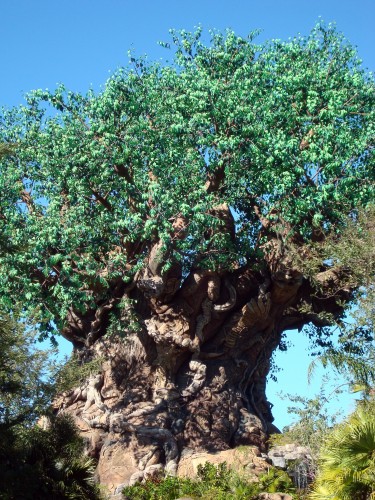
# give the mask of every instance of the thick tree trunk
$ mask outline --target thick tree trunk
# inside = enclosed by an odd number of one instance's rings
[[[100,357],[103,361],[101,372],[92,377],[85,385],[61,396],[55,405],[59,410],[72,414],[87,441],[89,454],[98,459],[98,475],[100,482],[113,489],[116,485],[135,481],[164,469],[167,473],[176,474],[180,457],[192,451],[219,451],[242,445],[254,445],[261,451],[265,450],[268,433],[273,429],[271,407],[266,398],[265,389],[272,353],[279,343],[283,329],[299,325],[293,307],[300,299],[303,282],[300,273],[287,271],[267,276],[239,270],[222,277],[213,272],[203,271],[191,275],[180,288],[165,281],[158,289],[160,279],[143,277],[129,295],[135,307],[122,309],[123,319],[136,314],[139,327],[137,331],[123,336],[103,336],[91,345],[80,348],[81,356],[87,358]],[[165,293],[161,301],[160,288]]]

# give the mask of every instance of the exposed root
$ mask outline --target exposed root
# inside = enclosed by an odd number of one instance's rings
[[[207,369],[205,364],[196,360],[192,360],[189,364],[189,368],[194,374],[192,381],[188,387],[181,393],[183,397],[191,396],[198,392],[203,386],[205,382],[206,378],[206,371]]]

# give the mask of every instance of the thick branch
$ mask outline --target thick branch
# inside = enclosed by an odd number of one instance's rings
[[[91,187],[90,188],[91,192],[92,192],[96,199],[98,201],[108,210],[111,212],[113,212],[113,208],[112,206],[105,197],[101,196],[100,193],[99,193]]]
[[[35,206],[35,204],[30,192],[26,190],[22,190],[21,193],[21,198],[27,207],[28,210],[30,214],[34,214],[38,216],[41,216],[40,212],[39,212]]]
[[[115,172],[121,177],[125,178],[125,179],[130,185],[131,183],[132,185],[133,181],[129,168],[126,168],[126,166],[122,164],[120,165],[115,164],[114,167]]]

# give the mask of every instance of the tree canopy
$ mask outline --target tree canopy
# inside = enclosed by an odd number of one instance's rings
[[[63,327],[72,304],[77,311],[95,310],[116,295],[117,287],[127,288],[147,262],[164,273],[178,265],[183,280],[194,269],[215,269],[221,272],[243,266],[259,270],[265,261],[274,273],[288,244],[303,248],[338,231],[348,216],[355,217],[356,207],[374,201],[374,85],[372,76],[364,71],[353,47],[331,25],[318,24],[308,37],[297,37],[286,42],[275,40],[257,45],[254,32],[245,39],[232,33],[211,33],[211,43],[204,45],[199,28],[195,33],[172,32],[173,63],[148,63],[146,59],[131,59],[129,67],[117,69],[101,93],[82,95],[68,90],[61,84],[55,91],[37,90],[27,94],[25,107],[2,111],[0,140],[8,148],[1,162],[0,193],[0,227],[6,251],[0,255],[0,301],[9,309],[15,296],[19,297],[27,314],[33,315],[46,332]],[[330,262],[322,262],[321,271],[329,269]]]
[[[2,348],[0,358],[0,431],[21,424],[27,426],[33,424],[50,402],[53,392],[51,379],[52,360],[48,366],[48,360],[51,355],[50,352],[35,349],[35,330],[28,329],[13,317],[0,313],[0,339]]]

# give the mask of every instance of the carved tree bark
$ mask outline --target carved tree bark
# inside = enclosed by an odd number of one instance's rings
[[[271,357],[285,329],[300,328],[309,321],[321,322],[320,311],[341,312],[335,298],[347,299],[349,292],[342,289],[338,291],[333,274],[321,273],[316,278],[322,287],[319,293],[288,260],[279,256],[277,265],[269,263],[261,272],[242,267],[223,274],[206,270],[195,270],[181,283],[181,271],[177,265],[165,274],[161,274],[160,244],[154,244],[147,267],[135,277],[133,287],[117,287],[111,301],[84,315],[73,312],[65,337],[72,339],[83,360],[98,357],[104,360],[101,373],[89,380],[87,385],[63,395],[56,402],[57,410],[72,414],[87,440],[89,454],[98,458],[98,479],[112,489],[119,484],[136,482],[164,470],[175,475],[181,454],[199,450],[218,451],[241,445],[253,445],[264,452],[269,432],[274,429],[271,408],[265,392]],[[138,318],[138,332],[125,334],[124,338],[104,336],[113,307],[125,296],[129,299],[127,308],[119,311],[125,318],[130,314]],[[309,304],[306,313],[297,309],[302,302]]]

